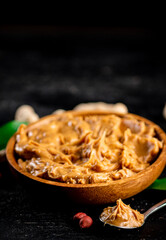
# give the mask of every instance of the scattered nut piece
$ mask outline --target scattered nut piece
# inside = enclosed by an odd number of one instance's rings
[[[93,222],[92,218],[88,216],[85,216],[81,218],[79,222],[79,224],[82,229],[85,228],[89,228],[93,223]]]
[[[58,109],[51,114],[59,114],[64,112],[66,110],[62,109]]]
[[[166,120],[166,102],[163,110],[163,116]]]
[[[93,223],[93,221],[91,217],[86,215],[86,214],[87,213],[79,212],[73,216],[73,220],[79,220],[79,225],[82,229],[85,228],[89,228]]]
[[[115,113],[128,113],[128,111],[127,106],[122,103],[110,104],[109,104],[102,102],[90,103],[92,102],[88,103],[82,103],[78,105],[73,109],[77,111],[88,110],[103,110],[107,111],[108,110]]]
[[[0,158],[5,156],[6,154],[6,149],[2,149],[1,151],[0,149]]]
[[[16,111],[15,116],[15,120],[22,121],[24,121],[30,123],[37,121],[39,118],[39,116],[37,115],[32,107],[28,105],[23,105],[19,107]]]
[[[0,163],[7,161],[6,160],[6,149],[2,149],[1,151],[0,149]]]
[[[80,212],[79,212],[73,216],[73,220],[79,220],[85,216],[87,216],[86,213]]]
[[[122,103],[110,104],[102,102],[91,102],[87,103],[82,103],[75,106],[73,110],[77,111],[92,110],[103,110],[108,111],[108,110],[114,113],[128,113],[128,109],[126,105]],[[65,110],[63,109],[58,109],[51,114],[59,114],[65,112]]]

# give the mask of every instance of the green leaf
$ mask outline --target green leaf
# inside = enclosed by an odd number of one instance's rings
[[[166,190],[166,178],[160,178],[162,179],[158,179],[148,188],[153,189],[162,190]]]
[[[12,120],[14,121],[11,121],[7,123],[0,127],[0,150],[6,148],[7,143],[8,141],[11,137],[17,130],[18,128],[21,124],[27,124],[25,125],[29,124],[27,122],[23,122]]]

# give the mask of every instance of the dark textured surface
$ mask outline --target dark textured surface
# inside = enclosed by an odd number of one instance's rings
[[[31,104],[40,116],[49,114],[58,108],[71,109],[80,102],[97,101],[103,101],[112,103],[121,102],[127,104],[129,111],[148,118],[158,124],[166,131],[166,122],[162,116],[162,111],[165,101],[166,75],[163,42],[158,40],[159,35],[152,31],[128,31],[120,33],[115,31],[90,30],[82,32],[59,31],[52,33],[43,32],[36,34],[24,31],[11,32],[7,33],[1,28],[0,37],[1,41],[0,54],[0,120],[1,124],[13,119],[15,111],[21,104]],[[127,231],[110,228],[99,222],[98,217],[104,206],[79,206],[60,197],[58,193],[44,193],[40,196],[30,192],[19,183],[13,179],[6,163],[1,163],[0,168],[2,175],[0,179],[0,239],[68,239],[165,239],[166,209],[161,210],[152,215],[142,229]],[[166,197],[165,191],[146,190],[136,196],[124,201],[142,212]],[[84,211],[92,217],[94,221],[92,228],[82,231],[78,226],[73,224],[72,217],[77,211]]]

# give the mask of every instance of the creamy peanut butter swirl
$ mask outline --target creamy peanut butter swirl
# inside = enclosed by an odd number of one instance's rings
[[[116,203],[117,205],[113,207],[109,207],[105,208],[100,216],[101,221],[105,223],[106,224],[108,224],[120,227],[133,228],[142,226],[144,222],[144,215],[142,214],[138,211],[133,209],[128,205],[124,204],[120,198]]]
[[[151,126],[130,116],[119,117],[115,115],[97,115],[75,116],[71,113],[66,112],[56,116],[53,120],[37,127],[32,130],[26,131],[26,125],[21,125],[16,135],[16,139],[15,150],[18,155],[18,164],[23,170],[30,173],[35,176],[62,182],[77,184],[103,183],[132,176],[148,167],[155,158],[162,147],[162,142],[157,139],[155,135],[155,129]]]

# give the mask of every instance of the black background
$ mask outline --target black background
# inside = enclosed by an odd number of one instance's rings
[[[166,122],[161,114],[166,100],[165,93],[166,86],[165,49],[165,39],[162,27],[150,26],[139,24],[123,24],[119,25],[103,24],[30,24],[15,24],[3,24],[0,27],[0,125],[13,119],[15,111],[21,104],[30,104],[41,117],[50,113],[59,108],[72,109],[77,103],[102,101],[110,103],[122,102],[126,104],[130,112],[146,117],[160,125],[166,131]],[[118,239],[164,239],[166,232],[165,228],[166,218],[166,210],[163,209],[149,217],[146,224],[141,229],[128,231],[113,229],[99,222],[98,217],[104,206],[79,206],[70,202],[56,193],[46,195],[45,191],[39,199],[34,193],[30,193],[22,184],[15,181],[11,175],[6,162],[0,164],[2,176],[0,180],[0,239]],[[142,212],[166,197],[166,193],[162,191],[146,190],[136,196],[124,201]],[[72,218],[75,213],[83,210],[93,218],[94,222],[93,227],[87,230],[81,230],[78,226],[73,224]]]

